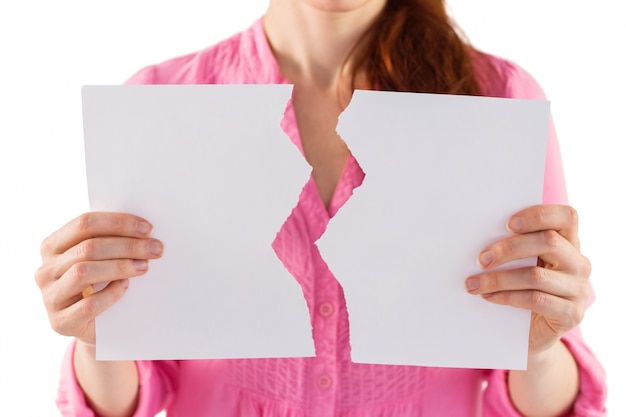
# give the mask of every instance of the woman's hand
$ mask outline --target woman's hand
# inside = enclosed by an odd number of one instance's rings
[[[466,285],[468,292],[481,295],[486,300],[495,303],[532,310],[529,348],[529,355],[539,354],[554,346],[561,336],[582,322],[589,294],[588,280],[591,270],[590,261],[580,253],[578,235],[578,222],[576,210],[568,206],[546,205],[537,205],[512,215],[506,226],[514,235],[498,242],[485,249],[478,257],[478,262],[486,272],[467,278]],[[493,270],[511,261],[530,257],[538,257],[537,266],[508,270]]]
[[[121,298],[128,286],[129,278],[145,274],[148,268],[148,259],[160,258],[163,248],[162,242],[149,237],[153,226],[144,219],[129,214],[94,212],[84,214],[71,221],[43,241],[41,247],[42,265],[36,273],[36,281],[41,290],[52,328],[61,335],[72,336],[90,345],[95,344],[95,318]],[[93,293],[93,285],[110,283],[105,288],[98,292]]]

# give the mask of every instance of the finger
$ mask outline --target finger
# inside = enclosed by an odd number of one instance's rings
[[[35,281],[39,288],[43,291],[47,286],[49,284],[53,282],[57,279],[58,275],[55,275],[58,268],[55,263],[47,263],[40,266],[35,273]]]
[[[96,237],[107,236],[121,236],[139,238],[148,236],[152,230],[152,225],[146,220],[140,217],[124,213],[92,212],[85,213],[69,222],[42,242],[41,249],[42,257],[63,253],[76,245],[82,241]]]
[[[578,228],[578,215],[575,209],[569,206],[559,205],[536,205],[514,214],[509,220],[507,224],[507,229],[515,234],[528,233],[545,230],[555,230],[572,244],[575,248],[579,249]]]
[[[583,292],[586,285],[582,280],[573,279],[571,275],[560,271],[556,271],[536,266],[509,270],[504,270],[492,271],[470,277],[466,280],[466,287],[469,293],[474,294],[490,294],[504,291],[537,290],[559,297],[572,299],[578,296]]]
[[[582,317],[584,314],[584,303],[576,302],[552,295],[541,291],[531,290],[522,290],[520,291],[505,291],[487,294],[482,295],[484,299],[495,304],[506,305],[513,307],[529,310],[553,322],[557,322],[566,328],[572,328],[582,321]]]
[[[58,257],[55,267],[55,276],[59,277],[66,273],[74,264],[87,261],[98,261],[120,259],[155,259],[161,257],[163,250],[163,245],[158,239],[142,239],[119,237],[103,237],[90,239],[83,241]]]
[[[126,278],[110,283],[102,290],[89,297],[84,298],[64,309],[56,312],[50,315],[50,323],[52,327],[57,333],[67,336],[74,336],[82,339],[89,338],[93,338],[93,320],[99,315],[110,307],[122,297],[128,288],[129,282]]]
[[[581,268],[581,262],[582,255],[564,237],[554,230],[543,231],[519,235],[515,235],[497,242],[482,252],[478,258],[478,262],[484,269],[491,269],[515,260],[537,257],[543,260],[548,268],[553,269],[560,269],[566,271],[578,273]]]
[[[72,265],[68,270],[57,282],[54,288],[50,290],[54,294],[47,297],[46,304],[49,309],[55,311],[64,309],[77,302],[82,298],[93,295],[93,284],[104,283],[144,275],[148,269],[148,261],[136,259],[118,259],[114,260],[81,262]],[[86,294],[86,289],[91,289],[91,294]]]

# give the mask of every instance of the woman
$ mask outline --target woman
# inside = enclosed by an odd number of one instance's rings
[[[293,104],[285,115],[284,128],[312,167],[311,178],[274,245],[279,256],[301,285],[310,306],[316,351],[316,358],[192,361],[95,362],[94,318],[122,297],[131,277],[145,274],[150,260],[160,258],[164,244],[151,237],[150,222],[126,213],[90,213],[73,220],[46,239],[42,246],[43,264],[36,275],[54,330],[76,338],[65,360],[58,404],[65,415],[92,416],[150,416],[165,408],[171,416],[519,416],[604,415],[605,388],[603,370],[583,343],[578,328],[588,301],[589,262],[579,251],[576,212],[567,205],[555,131],[550,131],[543,204],[512,214],[507,227],[513,234],[476,255],[485,271],[466,280],[467,291],[491,302],[532,310],[528,371],[451,369],[353,364],[350,359],[348,318],[341,288],[323,261],[314,244],[332,217],[364,178],[359,166],[335,132],[336,120],[357,88],[543,99],[543,93],[529,74],[509,62],[480,53],[464,43],[446,15],[442,0],[272,0],[266,15],[246,31],[204,51],[143,69],[128,82],[141,84],[206,83],[294,83]],[[538,256],[539,267],[495,273],[492,269],[511,260]],[[93,283],[112,281],[108,287],[97,294],[82,294]]]

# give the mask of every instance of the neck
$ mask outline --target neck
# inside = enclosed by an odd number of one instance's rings
[[[335,88],[343,82],[352,80],[345,80],[351,64],[347,60],[355,45],[384,7],[385,0],[361,0],[358,5],[341,7],[334,4],[326,7],[313,5],[316,1],[292,0],[272,0],[264,19],[265,31],[283,75],[294,83],[308,83],[324,89]],[[322,0],[316,3],[327,3]],[[338,0],[334,3],[344,3]]]

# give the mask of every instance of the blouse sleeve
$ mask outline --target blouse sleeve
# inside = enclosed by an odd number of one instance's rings
[[[172,400],[176,390],[178,369],[178,363],[174,361],[136,361],[139,379],[139,401],[134,417],[153,417],[167,406]],[[87,405],[84,394],[76,378],[73,363],[73,359],[76,342],[74,340],[69,347],[64,358],[61,371],[61,378],[57,398],[57,406],[64,417],[96,417],[95,413]]]
[[[605,402],[607,393],[605,372],[598,360],[584,342],[580,329],[577,327],[563,336],[562,341],[568,348],[577,362],[580,378],[580,390],[572,411],[567,417],[595,417],[606,416]],[[548,135],[544,182],[543,204],[564,204],[568,202],[558,142],[554,126],[551,119]],[[484,394],[484,417],[521,417],[520,413],[516,410],[509,397],[507,381],[508,371],[502,370],[493,370],[488,373],[488,384]],[[524,70],[515,65],[505,62],[507,82],[505,96],[515,98],[545,100],[545,95],[541,88],[531,75]]]
[[[156,84],[156,66],[148,66],[143,68],[137,72],[132,76],[124,83],[127,85]]]

